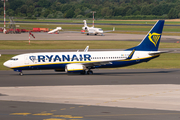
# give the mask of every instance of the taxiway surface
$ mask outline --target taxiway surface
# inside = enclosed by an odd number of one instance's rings
[[[19,76],[17,72],[9,71],[0,71],[0,105],[1,103],[0,112],[0,119],[17,120],[21,119],[26,120],[32,119],[35,120],[110,120],[108,119],[117,120],[121,119],[132,120],[153,120],[167,120],[171,119],[176,120],[180,118],[180,80],[180,69],[136,69],[132,70],[126,69],[101,69],[99,70],[94,70],[94,75],[84,75],[74,74],[68,75],[65,73],[58,73],[50,70],[44,71],[24,71],[24,76]]]
[[[77,33],[63,33],[57,34],[39,33],[33,33],[35,37],[35,39],[32,38],[31,40],[89,40],[87,41],[92,40],[119,40],[126,41],[124,40],[133,41],[140,41],[144,38],[146,34],[123,34],[109,33],[105,33],[105,36],[95,35],[88,35]],[[29,40],[29,35],[28,33],[14,34],[6,34],[0,33],[1,37],[0,36],[0,40]],[[174,42],[174,43],[180,40],[180,36],[168,36],[162,35],[161,42]]]

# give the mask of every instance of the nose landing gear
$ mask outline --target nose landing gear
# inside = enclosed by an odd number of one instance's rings
[[[22,70],[16,69],[13,70],[20,73],[18,74],[21,76],[23,76],[23,74]]]
[[[16,70],[18,71],[20,76],[23,76],[23,74],[22,70]]]

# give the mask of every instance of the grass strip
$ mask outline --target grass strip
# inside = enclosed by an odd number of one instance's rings
[[[69,40],[59,41],[49,41],[51,40],[43,41],[35,40],[31,41],[31,43],[29,46],[28,40],[19,41],[7,40],[1,40],[0,43],[0,49],[83,49],[87,46],[90,46],[90,49],[125,49],[133,47],[138,45],[141,42],[135,41],[73,41]],[[180,43],[160,43],[160,48],[180,48]]]
[[[49,41],[43,41],[35,40],[31,41],[31,43],[29,46],[28,40],[21,41],[5,40],[1,40],[0,43],[0,49],[35,49],[83,49],[87,46],[90,46],[90,49],[125,49],[133,47],[138,45],[141,42],[135,41],[73,41],[69,40],[59,41],[53,41],[47,40]],[[160,43],[160,48],[180,48],[180,43]]]
[[[111,19],[97,19],[96,18],[95,23],[100,23],[115,24],[153,24],[157,22],[159,20],[121,20],[115,19],[117,20]],[[32,22],[51,22],[49,23],[58,22],[73,23],[82,23],[83,21],[83,19],[14,19],[14,21],[24,21],[29,22],[27,21]],[[169,24],[180,24],[180,21],[178,20],[174,20],[168,19],[170,20],[165,20],[166,22],[164,23]],[[92,23],[92,19],[88,19],[87,22],[88,23]],[[10,21],[8,17],[6,20],[6,21]],[[2,21],[5,19],[1,18],[0,19]]]
[[[134,42],[116,41],[70,41],[51,41],[31,41],[31,44],[29,45],[27,40],[25,41],[11,41],[7,40],[9,41],[0,41],[0,49],[83,49],[87,46],[89,45],[90,47],[90,49],[107,49],[126,48],[137,45],[138,43],[139,42]]]
[[[4,62],[10,59],[12,59],[10,58],[16,55],[9,55],[3,54],[2,56],[1,54],[0,61],[0,70],[10,70],[10,69],[4,66],[3,65]]]

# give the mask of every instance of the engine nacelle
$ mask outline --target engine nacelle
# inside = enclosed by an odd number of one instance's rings
[[[73,72],[81,72],[87,69],[86,68],[84,65],[78,64],[68,64],[67,66],[66,64],[65,71],[66,72],[68,73]]]
[[[83,30],[87,30],[87,27],[82,27]]]

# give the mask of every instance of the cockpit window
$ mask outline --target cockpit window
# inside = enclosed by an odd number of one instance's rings
[[[19,59],[17,58],[12,58],[9,60],[17,61]]]
[[[104,31],[101,29],[99,29],[99,31]]]

